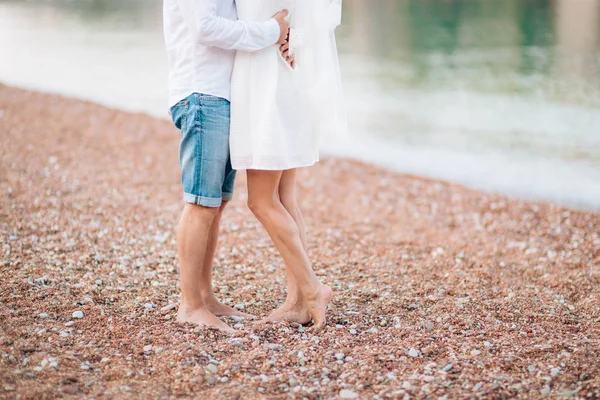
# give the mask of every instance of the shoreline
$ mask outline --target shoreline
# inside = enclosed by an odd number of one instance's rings
[[[567,164],[565,160],[540,157],[524,158],[502,153],[487,154],[483,159],[481,155],[449,149],[437,149],[425,147],[408,147],[396,145],[375,135],[349,136],[343,145],[325,143],[322,149],[322,155],[326,157],[348,159],[370,164],[402,174],[461,185],[471,189],[493,194],[503,195],[514,199],[533,202],[547,202],[582,211],[600,212],[600,185],[596,184],[596,170],[586,162],[570,160]],[[30,85],[20,86],[0,82],[0,86],[5,86],[44,94],[61,96],[71,100],[87,102],[118,111],[169,121],[167,101],[161,106],[145,104],[137,107],[132,105],[131,99],[117,104],[106,96],[83,96],[77,91],[70,93],[48,87],[39,89]],[[365,147],[371,150],[365,152]]]
[[[600,397],[600,365],[597,361],[600,332],[600,213],[573,210],[550,203],[516,200],[436,180],[402,174],[353,160],[328,158],[300,174],[300,203],[309,231],[309,249],[317,274],[335,290],[327,330],[314,336],[301,327],[282,323],[258,328],[241,321],[234,337],[174,322],[178,293],[174,231],[182,204],[177,151],[179,135],[170,122],[139,114],[132,114],[65,97],[0,86],[0,205],[0,242],[3,256],[0,265],[0,319],[11,323],[0,326],[0,392],[5,397],[48,398],[69,394],[90,397],[245,397],[254,398],[297,396],[332,398],[350,390],[362,398],[385,397],[521,397],[538,398],[546,394]],[[245,174],[239,174],[235,198],[225,211],[215,269],[216,294],[230,305],[240,304],[245,311],[261,316],[276,307],[285,295],[283,266],[264,231],[245,207]],[[73,318],[74,311],[83,311],[83,319]]]

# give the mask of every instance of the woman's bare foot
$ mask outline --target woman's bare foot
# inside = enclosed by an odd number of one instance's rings
[[[259,321],[259,323],[264,323],[284,321],[295,322],[303,325],[308,324],[311,320],[311,316],[306,305],[290,304],[286,302],[280,307],[263,320]]]
[[[307,301],[308,311],[313,320],[314,324],[311,328],[312,331],[320,330],[324,328],[326,324],[326,314],[327,306],[331,299],[333,295],[331,288],[325,285],[322,285],[319,290],[318,290],[314,299],[310,299]]]
[[[216,316],[223,316],[230,317],[234,316],[249,319],[254,319],[255,316],[237,310],[231,307],[225,305],[219,302],[219,301],[215,299],[213,300],[205,300],[206,307],[210,312]]]
[[[214,328],[227,333],[234,333],[235,330],[219,319],[205,307],[191,310],[185,308],[182,304],[179,308],[177,315],[177,321],[181,323],[186,323],[186,322],[202,326]]]

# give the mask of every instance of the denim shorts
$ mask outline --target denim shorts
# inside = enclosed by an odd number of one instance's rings
[[[182,137],[179,149],[179,155],[182,172],[182,182],[185,202],[206,207],[220,207],[223,201],[231,201],[233,194],[236,171],[232,169],[229,147],[230,119],[230,102],[225,99],[209,95],[194,93],[171,108],[171,116],[175,125],[181,132]]]

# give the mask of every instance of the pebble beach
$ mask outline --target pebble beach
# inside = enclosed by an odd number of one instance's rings
[[[182,206],[178,158],[179,134],[169,121],[124,112],[73,99],[0,86],[0,399],[129,399],[265,399],[304,398],[313,399],[600,398],[600,214],[539,202],[528,202],[468,189],[463,186],[405,175],[352,160],[329,158],[301,172],[300,203],[308,229],[309,254],[318,276],[335,291],[325,331],[315,333],[297,324],[254,325],[250,320],[224,318],[237,332],[233,335],[174,322],[179,298],[175,229]],[[263,318],[286,298],[284,266],[268,236],[246,207],[245,176],[238,174],[235,199],[225,211],[215,266],[215,293],[226,304]]]

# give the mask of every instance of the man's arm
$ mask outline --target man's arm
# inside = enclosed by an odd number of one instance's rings
[[[217,5],[220,0],[177,0],[187,26],[196,42],[203,45],[227,49],[247,51],[255,51],[263,49],[282,41],[282,31],[287,32],[288,23],[282,20],[288,14],[280,15],[265,22],[253,22],[235,21],[224,18],[217,15]]]

